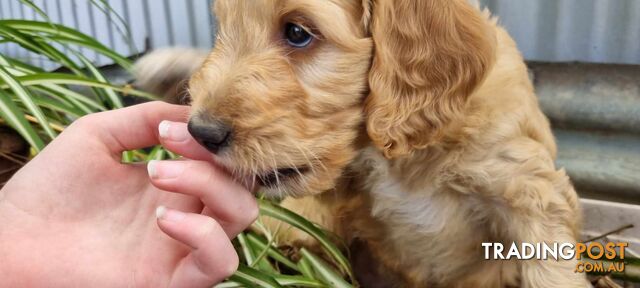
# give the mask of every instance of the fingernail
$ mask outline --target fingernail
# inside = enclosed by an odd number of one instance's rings
[[[168,179],[175,178],[181,175],[185,169],[187,164],[182,161],[162,161],[152,160],[147,164],[148,172],[149,176],[153,179]]]
[[[158,206],[155,212],[158,219],[169,221],[179,221],[183,219],[186,215],[186,214],[180,211],[166,208],[165,206]]]
[[[156,209],[155,214],[156,212],[156,217],[159,219],[163,217],[166,213],[166,207],[162,206],[158,206]]]
[[[167,140],[179,142],[187,140],[190,136],[186,127],[183,123],[178,123],[164,120],[160,123],[158,129],[160,137]]]
[[[159,125],[158,127],[159,135],[162,138],[167,138],[169,135],[170,124],[169,121],[162,121]]]
[[[152,178],[157,178],[157,170],[156,165],[158,161],[156,160],[151,160],[153,161],[149,161],[147,165],[148,175]]]

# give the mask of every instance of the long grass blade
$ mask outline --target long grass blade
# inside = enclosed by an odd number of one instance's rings
[[[317,279],[316,275],[310,262],[306,258],[302,257],[298,262],[297,267],[298,265],[299,270],[302,274],[304,276],[310,279]]]
[[[132,62],[89,36],[78,31],[58,24],[52,24],[40,21],[20,20],[15,20],[0,20],[0,27],[5,27],[11,29],[10,31],[28,33],[29,36],[43,37],[41,33],[46,33],[46,39],[65,44],[76,44],[98,52],[112,59],[119,65],[127,70],[131,70],[133,66]]]
[[[66,74],[56,73],[40,73],[18,77],[15,78],[25,86],[51,84],[76,85],[112,89],[120,92],[124,94],[139,96],[151,100],[158,100],[155,96],[149,93],[133,89],[127,86],[121,87],[106,83],[101,82],[90,78]],[[0,85],[0,88],[4,88],[5,86]]]
[[[29,89],[35,103],[39,106],[51,109],[60,112],[70,114],[77,117],[94,112],[84,106],[65,94],[58,93],[46,88],[35,86],[31,86]],[[10,62],[0,54],[0,66],[4,67],[12,76],[24,76],[34,72],[26,65],[17,65],[17,66]],[[42,97],[37,93],[41,93],[45,95],[51,96],[51,98],[47,97]],[[13,99],[17,101],[21,99]],[[84,98],[86,97],[82,96],[80,97]]]
[[[24,112],[20,110],[12,100],[10,96],[2,90],[0,90],[0,116],[13,128],[39,153],[44,147],[44,142],[29,123],[24,116]]]
[[[51,60],[56,62],[66,67],[79,75],[83,75],[83,73],[76,63],[59,50],[47,43],[50,39],[45,39],[44,35],[34,34],[28,35],[19,30],[18,30],[6,25],[6,21],[23,21],[21,20],[0,20],[0,35],[7,37],[24,48],[38,54],[45,56]],[[48,23],[44,24],[43,22],[31,21],[43,24],[44,25],[49,25]]]
[[[32,0],[19,0],[22,4],[32,9],[35,13],[39,15],[48,22],[51,22],[50,18],[48,16],[41,8],[34,4]]]
[[[282,275],[274,275],[273,278],[277,282],[282,286],[289,287],[300,287],[323,288],[331,288],[318,281],[309,279],[302,277],[298,276]],[[255,287],[253,286],[247,286],[241,283],[232,281],[228,281],[217,285],[216,284],[215,288],[238,288]]]
[[[117,31],[128,46],[129,46],[130,50],[134,52],[134,54],[138,54],[137,48],[136,48],[132,37],[131,30],[127,24],[126,20],[110,5],[108,1],[104,0],[90,0],[92,4],[99,9],[106,15],[115,15],[120,25],[114,25]]]
[[[326,251],[335,261],[342,273],[344,273],[348,275],[350,279],[354,279],[351,273],[351,268],[349,262],[339,249],[335,246],[324,232],[312,223],[298,215],[286,209],[264,200],[259,200],[261,214],[275,218],[291,225],[307,233],[316,239],[323,247]]]
[[[87,114],[83,111],[67,103],[57,100],[54,98],[43,96],[37,94],[37,89],[32,89],[35,90],[31,94],[34,103],[40,107],[45,108],[62,113],[66,115],[69,115],[75,118],[79,118]],[[21,99],[16,98],[13,100],[21,102]]]
[[[39,122],[46,133],[52,140],[58,135],[51,127],[48,120],[45,116],[40,108],[32,100],[33,96],[21,85],[21,82],[16,80],[4,67],[0,67],[0,77],[6,84],[10,88],[26,107],[34,116]]]
[[[46,84],[44,85],[35,85],[29,86],[29,89],[35,90],[40,92],[44,94],[61,100],[65,100],[72,104],[72,105],[83,112],[82,116],[93,113],[106,110],[107,109],[95,101],[87,97],[72,90],[63,87],[58,85],[50,84]]]
[[[332,270],[332,268],[321,259],[308,251],[304,247],[300,250],[301,256],[308,260],[314,269],[319,275],[321,280],[330,287],[337,288],[352,288],[353,286],[347,282],[336,272]]]
[[[271,246],[267,246],[267,242],[250,232],[247,236],[248,242],[257,247],[261,251],[266,250],[267,255],[273,259],[281,263],[287,267],[296,271],[299,271],[298,265],[285,256],[278,250]]]
[[[237,237],[238,241],[240,244],[243,253],[242,254],[247,266],[252,268],[256,268],[261,271],[271,273],[276,273],[276,271],[267,260],[263,258],[261,259],[257,258],[257,248],[249,242],[245,233],[240,233]]]
[[[166,159],[166,150],[161,146],[155,146],[148,154],[145,160],[147,161],[156,160],[162,160]]]
[[[265,273],[260,271],[241,264],[235,274],[228,279],[231,281],[241,283],[249,287],[274,288],[281,288],[282,286],[271,276]]]
[[[278,275],[273,277],[279,284],[283,286],[306,287],[315,287],[319,288],[324,287],[328,288],[329,287],[318,281],[299,276],[282,275]]]
[[[103,83],[108,84],[107,80],[97,68],[85,57],[78,53],[76,55],[83,63],[87,69],[96,80]],[[109,100],[110,108],[115,109],[124,107],[122,100],[119,95],[116,94],[113,89],[104,89],[102,90],[106,96]]]

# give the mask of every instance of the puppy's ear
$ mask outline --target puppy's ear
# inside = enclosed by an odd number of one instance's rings
[[[484,79],[495,59],[495,33],[486,17],[464,0],[375,0],[370,2],[365,0],[365,5],[372,2],[370,31],[375,44],[375,49],[369,81],[371,91],[365,106],[368,133],[377,147],[383,151],[386,157],[391,158],[408,154],[417,149],[422,149],[438,140],[442,128],[453,120],[465,107],[467,98]]]

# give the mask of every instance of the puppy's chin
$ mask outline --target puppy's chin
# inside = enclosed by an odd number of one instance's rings
[[[316,167],[297,167],[293,168],[284,168],[280,169],[260,175],[255,175],[254,181],[256,189],[269,198],[276,198],[293,197],[297,198],[302,197],[319,194],[335,186],[335,179],[330,178],[325,175],[317,175],[315,171]]]
[[[240,167],[236,161],[226,157],[215,157],[216,162],[222,166],[237,181],[252,191],[263,195],[272,199],[281,199],[287,197],[293,197],[298,198],[318,194],[333,188],[335,186],[336,180],[343,170],[336,167],[329,169],[325,164],[319,163],[310,166],[309,164],[297,166],[278,168],[268,168],[256,170]]]

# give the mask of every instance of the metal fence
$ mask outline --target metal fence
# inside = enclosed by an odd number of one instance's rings
[[[33,0],[49,17],[52,22],[69,26],[94,37],[107,46],[124,55],[130,56],[149,49],[168,46],[191,46],[208,48],[212,46],[215,29],[215,18],[210,11],[210,0],[51,0]],[[21,4],[19,0],[0,0],[0,19],[16,19],[45,20],[30,8]],[[28,59],[34,64],[50,68],[55,68],[52,64],[48,64],[45,60],[36,58],[25,50],[13,44],[0,44],[0,53],[23,59]],[[87,57],[99,65],[112,64],[108,58],[92,53],[88,53]],[[111,9],[106,9],[102,2],[107,3]]]
[[[552,62],[570,62],[575,61],[597,63],[640,64],[640,0],[481,0],[494,14],[499,16],[500,23],[504,25],[515,39],[524,55],[529,60]]]
[[[483,6],[490,8],[516,40],[527,60],[556,62],[576,61],[594,63],[640,64],[640,0],[480,0]],[[32,0],[49,15],[52,21],[76,28],[95,37],[113,49],[125,55],[132,55],[139,51],[167,46],[194,46],[207,48],[212,45],[215,28],[215,17],[210,14],[210,0]],[[0,0],[0,18],[41,19],[36,13],[16,0]],[[31,57],[27,52],[16,46],[0,44],[0,53],[22,58]],[[114,11],[103,11],[90,2],[99,3],[103,1],[110,5]],[[110,64],[108,59],[89,53],[98,65]],[[47,67],[46,60],[32,59],[34,63]],[[123,35],[130,34],[133,45],[128,44]]]

